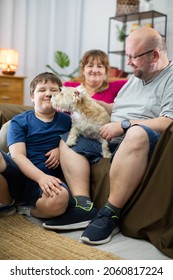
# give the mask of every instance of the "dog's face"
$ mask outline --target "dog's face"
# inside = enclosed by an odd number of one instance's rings
[[[51,99],[52,105],[55,109],[57,109],[61,111],[66,111],[73,112],[75,109],[77,102],[79,102],[82,98],[85,93],[86,95],[86,91],[80,87],[75,88],[73,87],[67,87],[63,86],[61,89],[60,93],[56,94],[57,95],[52,95]]]

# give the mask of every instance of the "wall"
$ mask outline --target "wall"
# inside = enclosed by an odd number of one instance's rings
[[[18,75],[26,76],[25,85],[25,104],[30,104],[29,89],[30,82],[35,75],[43,71],[47,71],[46,64],[49,64],[56,68],[57,66],[54,61],[54,55],[55,51],[60,50],[65,51],[70,57],[71,61],[71,65],[67,71],[71,72],[77,65],[83,53],[87,50],[94,48],[98,48],[107,52],[108,42],[108,25],[109,17],[115,16],[116,10],[116,0],[36,0],[0,0],[0,48],[14,48],[19,49],[20,59],[19,67],[16,73]],[[173,36],[172,26],[173,22],[173,5],[170,5],[170,0],[159,1],[153,0],[153,6],[154,10],[164,13],[168,15],[167,44],[169,57],[173,60],[173,50],[172,46]],[[115,33],[111,36],[114,36],[115,43],[117,43],[117,35],[115,26]],[[114,58],[111,62],[115,67],[117,63]]]
[[[54,60],[54,55],[57,50],[61,50],[68,53],[71,59],[71,67],[74,67],[78,63],[80,55],[80,37],[82,24],[81,23],[83,0],[36,0],[0,0],[0,48],[12,48],[19,51],[19,64],[16,73],[19,76],[26,76],[25,85],[25,104],[31,104],[29,92],[29,85],[31,80],[40,72],[49,71],[45,64],[49,64],[54,67],[57,66]]]

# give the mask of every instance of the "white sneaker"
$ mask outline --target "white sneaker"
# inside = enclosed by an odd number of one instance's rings
[[[25,215],[29,217],[31,216],[31,212],[30,214],[32,207],[30,206],[17,206],[17,210],[18,214]]]

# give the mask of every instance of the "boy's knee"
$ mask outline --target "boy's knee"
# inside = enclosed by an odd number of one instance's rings
[[[59,194],[55,195],[49,199],[47,199],[45,207],[47,210],[46,209],[47,214],[51,217],[55,217],[60,215],[64,213],[65,212],[69,202],[69,195],[68,191],[64,188],[62,188],[62,190]]]

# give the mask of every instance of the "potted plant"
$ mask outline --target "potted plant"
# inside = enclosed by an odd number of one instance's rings
[[[65,68],[69,67],[70,65],[70,60],[68,55],[64,52],[60,51],[56,51],[54,56],[54,60],[60,68],[64,69]],[[54,73],[60,77],[64,77],[66,78],[73,79],[79,71],[79,66],[70,73],[68,74],[64,73],[60,73],[58,72],[49,65],[47,63],[46,67],[47,67]]]
[[[126,25],[125,24],[121,27],[118,25],[116,26],[117,30],[118,36],[117,36],[119,41],[122,42],[124,42],[126,37]]]

